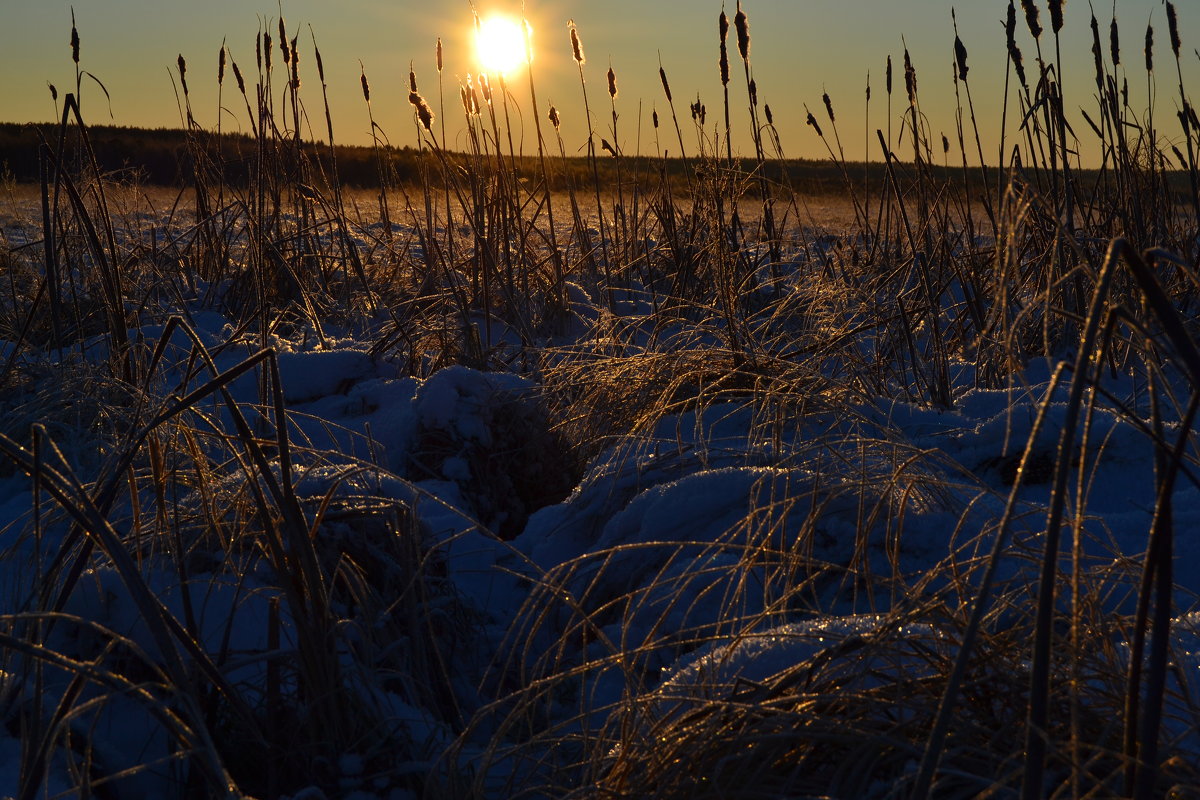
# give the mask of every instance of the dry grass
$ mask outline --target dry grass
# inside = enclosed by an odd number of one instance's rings
[[[245,70],[222,48],[223,100],[255,131],[248,184],[227,183],[206,131],[193,123],[183,61],[178,65],[193,182],[181,196],[98,174],[74,96],[65,102],[60,139],[45,150],[41,187],[5,187],[22,211],[5,211],[4,229],[25,231],[0,253],[2,475],[33,484],[7,557],[24,564],[3,617],[2,713],[9,731],[20,733],[22,799],[68,776],[78,794],[135,794],[142,780],[181,796],[279,797],[315,786],[330,796],[355,790],[411,792],[419,797],[1187,797],[1197,795],[1195,679],[1181,673],[1172,632],[1180,602],[1173,572],[1175,487],[1196,471],[1191,426],[1199,404],[1197,125],[1180,79],[1181,129],[1168,137],[1120,101],[1117,79],[1142,79],[1097,44],[1097,109],[1088,115],[1106,164],[1083,186],[1054,72],[1059,17],[1019,35],[1012,3],[1007,98],[1002,125],[1015,151],[990,173],[977,168],[983,150],[964,129],[960,172],[934,170],[952,152],[932,140],[907,52],[896,130],[879,131],[878,176],[864,192],[842,156],[832,98],[809,117],[847,183],[844,198],[808,197],[765,176],[781,153],[751,79],[748,17],[734,17],[756,152],[749,171],[693,107],[691,129],[676,114],[664,70],[657,148],[686,154],[681,170],[634,170],[606,137],[616,136],[618,103],[610,93],[613,130],[597,131],[617,161],[615,186],[574,168],[531,73],[528,86],[462,85],[447,107],[428,88],[414,103],[413,129],[427,170],[418,185],[402,185],[377,147],[379,190],[338,186],[328,157],[300,146],[322,66],[282,21],[259,32],[260,61]],[[286,403],[277,347],[336,349],[337,338],[367,341],[401,376],[441,376],[445,367],[522,376],[524,391],[493,389],[473,398],[487,435],[469,437],[427,425],[393,465],[370,438],[312,422]],[[1003,389],[1033,359],[1052,359],[1060,404],[1026,405],[1028,437],[974,466],[914,446],[878,409],[891,401],[951,411],[969,389]],[[1155,504],[1146,553],[1097,558],[1099,536],[1086,520],[1097,417],[1117,418],[1155,448]],[[555,519],[551,544],[576,551],[541,565],[529,552],[496,543],[497,571],[527,592],[498,641],[484,641],[487,616],[446,573],[450,543],[422,518],[450,513],[413,484],[435,478],[454,485],[476,518],[464,535],[508,539]],[[143,763],[112,763],[101,727],[113,718],[159,731],[157,755]],[[518,174],[509,144],[518,111],[542,127],[545,146],[533,176]],[[765,641],[788,662],[754,679],[721,672]],[[914,574],[912,550],[930,543],[914,531],[946,534],[935,568]],[[465,153],[448,153],[438,125],[461,113],[469,131]],[[958,42],[955,87],[976,130],[964,43]],[[1139,388],[1125,405],[1105,395],[1107,376],[1121,375]],[[219,333],[185,317],[213,311],[229,324]],[[1044,506],[1030,506],[1022,487],[1047,486]],[[218,599],[216,624],[202,618],[203,599]],[[602,84],[579,57],[581,87]],[[239,379],[252,381],[254,398],[234,400]],[[676,670],[688,658],[706,660],[693,674]]]

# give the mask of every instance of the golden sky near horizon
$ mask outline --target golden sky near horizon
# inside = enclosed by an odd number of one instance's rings
[[[828,91],[837,117],[836,132],[848,159],[880,158],[874,130],[892,127],[894,142],[906,108],[902,57],[907,44],[917,71],[920,105],[929,134],[937,144],[944,133],[958,153],[951,1],[871,2],[867,0],[744,0],[751,31],[751,65],[760,103],[769,104],[785,156],[827,158],[827,146],[804,121],[810,110],[837,149],[822,97]],[[664,120],[658,144],[676,154],[679,148],[657,68],[666,70],[688,153],[696,153],[698,137],[688,107],[699,98],[707,110],[706,133],[723,132],[722,90],[717,63],[719,1],[527,0],[523,8],[533,32],[533,75],[541,120],[552,102],[559,110],[567,153],[586,153],[587,127],[578,72],[572,57],[567,21],[576,22],[586,58],[584,73],[594,130],[627,152],[656,153],[652,111]],[[360,62],[372,86],[372,115],[391,143],[414,145],[417,135],[407,95],[409,64],[415,69],[420,90],[445,124],[449,147],[463,146],[465,131],[457,87],[480,70],[473,43],[472,3],[291,0],[281,7],[289,35],[298,37],[303,99],[316,137],[324,137],[322,99],[313,56],[315,39],[324,63],[336,139],[346,144],[369,144],[371,127],[359,84]],[[145,127],[179,127],[177,56],[184,56],[195,119],[206,128],[249,131],[245,108],[228,75],[218,105],[217,64],[222,41],[251,83],[255,72],[255,35],[264,28],[276,39],[273,59],[279,68],[278,31],[279,5],[227,0],[198,3],[140,0],[77,1],[74,10],[81,41],[81,67],[105,84],[112,103],[89,77],[81,85],[86,121]],[[49,121],[56,114],[47,83],[64,92],[76,90],[70,46],[70,0],[7,0],[0,32],[0,122]],[[970,0],[957,6],[958,30],[968,52],[969,82],[986,160],[996,162],[1007,66],[1003,22],[1008,4],[1003,0]],[[1147,23],[1155,27],[1155,121],[1165,137],[1178,139],[1178,85],[1162,0],[1117,0],[1122,76],[1129,81],[1132,107],[1142,114],[1148,105],[1143,49]],[[1095,161],[1095,145],[1079,109],[1096,108],[1088,3],[1069,0],[1059,48],[1067,108],[1087,161]],[[746,82],[733,29],[727,40],[732,62],[730,97],[734,147],[744,155],[753,155]],[[1200,75],[1200,8],[1178,2],[1185,88]],[[535,146],[528,76],[520,70],[509,79],[513,133],[528,151]],[[1017,40],[1031,75],[1036,73],[1037,49],[1018,2]],[[516,0],[477,0],[475,7],[483,17],[502,12],[520,17],[523,5]],[[1043,58],[1057,62],[1045,0],[1040,0]],[[619,89],[615,138],[605,76],[611,64]],[[1107,60],[1113,7],[1102,2],[1097,10]],[[434,50],[439,36],[444,42],[443,107]],[[888,55],[893,59],[894,83],[890,118],[884,73]],[[1010,143],[1016,130],[1011,107],[1006,124]],[[732,20],[735,2],[725,7]]]

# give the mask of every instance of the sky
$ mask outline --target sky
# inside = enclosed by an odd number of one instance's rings
[[[105,86],[111,99],[87,76],[80,95],[87,123],[180,128],[176,60],[184,56],[195,119],[204,126],[223,129],[249,131],[245,108],[228,75],[219,107],[216,62],[223,41],[247,77],[254,73],[256,32],[265,24],[275,39],[281,9],[291,35],[300,35],[302,97],[316,137],[324,138],[322,100],[313,57],[313,37],[324,61],[335,139],[344,144],[369,144],[372,128],[360,87],[360,67],[372,85],[372,115],[389,142],[399,146],[418,142],[406,84],[411,63],[423,94],[439,113],[436,40],[444,40],[445,131],[451,149],[466,144],[457,86],[479,68],[472,46],[472,6],[469,1],[287,0],[280,5],[239,0],[75,0],[74,11],[81,41],[81,67]],[[943,133],[956,142],[952,23],[950,0],[743,0],[751,31],[751,63],[760,101],[770,105],[785,156],[827,158],[826,145],[804,121],[810,109],[837,150],[821,96],[828,91],[847,159],[880,158],[874,131],[889,127],[883,76],[888,55],[896,62],[892,128],[906,108],[902,62],[906,44],[917,72],[922,111],[936,142]],[[659,62],[667,73],[688,154],[695,154],[697,139],[688,108],[698,97],[706,107],[709,132],[723,116],[718,64],[718,0],[525,0],[524,12],[533,28],[533,76],[542,120],[550,102],[559,110],[567,153],[585,153],[588,129],[567,24],[574,19],[587,58],[583,69],[596,135],[614,140],[606,77],[610,63],[617,77],[618,146],[625,152],[657,153],[650,115],[656,109],[663,120],[660,144],[676,155],[679,148],[658,73]],[[45,122],[56,116],[47,83],[74,92],[75,75],[69,46],[72,4],[66,0],[0,0],[0,121]],[[986,159],[995,162],[1005,77],[1004,0],[959,0],[958,29],[968,52],[969,80]],[[1156,115],[1166,136],[1176,136],[1177,85],[1162,0],[1117,0],[1122,56],[1136,109],[1145,107],[1144,35],[1148,21],[1156,28]],[[1062,73],[1069,112],[1081,137],[1088,129],[1077,109],[1095,107],[1088,2],[1068,0],[1062,38]],[[729,44],[734,66],[730,89],[734,147],[744,155],[753,155],[744,76],[731,30]],[[1200,77],[1200,7],[1179,1],[1185,87]],[[528,149],[535,146],[528,75],[510,76],[513,120]],[[479,14],[522,13],[520,0],[475,0]],[[1018,5],[1018,40],[1032,73],[1036,50]],[[1098,0],[1097,12],[1107,47],[1110,0]],[[1044,0],[1037,0],[1044,28],[1050,28]],[[1052,56],[1049,30],[1042,38],[1047,58]],[[1094,160],[1090,142],[1084,142],[1085,159]],[[735,0],[725,7],[732,18]]]

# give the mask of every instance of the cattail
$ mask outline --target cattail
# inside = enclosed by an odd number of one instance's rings
[[[223,87],[223,81],[226,67],[227,51],[223,42],[219,52],[218,67],[218,85]]]
[[[319,78],[324,87],[325,81],[325,75],[323,67],[323,62],[319,48],[314,44],[315,57]]]
[[[950,147],[950,143],[946,135],[943,133],[941,137],[943,148],[943,153],[948,154]]]
[[[437,70],[440,74],[443,69],[443,46],[441,38],[438,36],[436,43],[436,64]]]
[[[1102,84],[1104,75],[1102,55],[1102,47],[1100,37],[1098,22],[1093,12],[1090,21],[1090,25],[1093,39],[1092,50],[1094,61],[1094,67],[1098,86]]]
[[[473,81],[472,75],[468,74],[466,84],[469,113],[473,115],[479,115],[482,107],[478,92]]]
[[[77,30],[74,14],[72,9],[71,14],[72,24],[71,31],[70,44],[72,52],[72,58],[75,64],[79,64],[80,40]]]
[[[1154,35],[1152,26],[1148,24],[1145,39],[1145,63],[1147,72],[1153,72],[1153,49]]]
[[[958,79],[964,82],[967,80],[968,67],[967,64],[967,51],[963,43],[956,33],[954,47]]]
[[[1014,0],[1009,0],[1005,25],[1007,49],[1011,52],[1015,45],[1016,14]]]
[[[886,93],[890,96],[893,91],[893,68],[891,55],[889,54],[886,62],[885,83]]]
[[[832,106],[830,97],[827,92],[823,92],[822,98],[826,109],[828,118],[832,123],[837,124]]]
[[[1177,59],[1180,57],[1181,41],[1179,34],[1176,8],[1172,2],[1166,2],[1166,9],[1170,40],[1173,53]]]
[[[672,95],[665,70],[660,66],[659,72],[662,85],[666,96],[669,103],[672,102]]]
[[[806,123],[816,131],[817,135],[823,138],[823,133],[816,119],[811,112],[808,111]]]
[[[1058,34],[1064,24],[1063,13],[1063,7],[1065,4],[1065,0],[1048,0],[1048,8],[1051,19],[1052,32]]]
[[[1030,33],[1035,39],[1039,38],[1043,30],[1040,23],[1039,12],[1034,0],[1022,0],[1022,5]]]
[[[297,37],[293,37],[290,44],[291,56],[292,90],[297,90],[301,87],[301,81],[298,73],[299,59],[299,55],[297,45]]]
[[[261,73],[263,67],[262,56],[262,32],[259,32],[256,36],[256,44],[255,48],[257,68]]]
[[[575,23],[571,20],[568,24],[572,49],[573,58],[578,65],[581,66],[586,63],[580,40]]]
[[[285,22],[282,16],[279,20],[279,44],[281,51],[284,64],[290,63],[291,55],[288,45]]]
[[[904,52],[905,72],[905,78],[906,90],[910,105],[915,105],[917,96],[917,84],[916,71],[911,61],[909,52],[906,47]]]
[[[729,28],[729,19],[722,8],[719,18],[720,50],[720,56],[719,63],[722,85],[727,86],[729,82],[729,63],[727,45],[727,36]]]
[[[412,61],[410,62],[409,83],[410,92],[414,93],[418,91],[417,81]]]
[[[186,63],[182,54],[179,54],[177,58],[177,65],[181,84],[184,95],[188,95],[188,88],[186,80]]]
[[[556,131],[560,129],[560,117],[557,108],[552,104],[549,109],[548,117]]]
[[[360,63],[360,81],[364,99],[368,104],[370,101],[370,89],[367,77],[362,69]]]
[[[487,74],[483,73],[479,77],[480,88],[482,92],[484,101],[490,107],[492,103],[492,89],[490,85],[490,80]]]
[[[1112,61],[1115,66],[1120,66],[1119,28],[1115,14],[1110,24],[1110,48]]]
[[[241,94],[245,95],[245,85],[242,73],[235,60],[231,59],[231,64],[238,89]]]
[[[656,131],[659,127],[659,116],[656,109],[652,109],[652,121],[653,127]]]
[[[607,74],[608,90],[611,99],[613,100],[617,97],[618,91],[616,81],[615,73],[610,64]]]
[[[269,32],[263,31],[263,53],[265,61],[265,65],[268,72],[271,70],[272,64],[272,57],[271,53],[272,49],[272,40]]]
[[[1190,122],[1193,129],[1200,130],[1200,117],[1198,117],[1194,107],[1185,101],[1185,108]]]
[[[53,83],[47,83],[52,97],[52,101],[56,102],[58,98],[58,91],[56,87]]]
[[[1028,87],[1023,61],[1023,56],[1020,48],[1014,45],[1010,52],[1010,57],[1022,87]]]
[[[749,98],[752,106],[757,107],[758,103],[758,97],[756,80],[752,78],[749,83],[748,90]]]
[[[768,125],[773,125],[773,115],[769,104],[764,104],[764,109]]]
[[[750,37],[748,19],[745,13],[741,8],[739,0],[734,22],[737,35],[739,52],[744,62],[748,62],[750,54]]]
[[[415,89],[409,93],[409,101],[414,107],[419,120],[422,126],[429,132],[431,132],[431,126],[434,116],[431,108],[422,96]]]

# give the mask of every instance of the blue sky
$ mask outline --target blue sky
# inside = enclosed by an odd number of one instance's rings
[[[949,1],[871,2],[867,0],[745,0],[752,36],[752,59],[760,100],[771,105],[786,155],[823,157],[824,145],[804,123],[806,105],[825,124],[822,91],[831,94],[846,155],[861,159],[869,141],[875,158],[874,128],[887,126],[883,73],[889,53],[896,63],[895,115],[903,108],[902,52],[906,41],[917,69],[923,109],[934,137],[944,133],[954,142],[953,41]],[[609,136],[610,112],[603,81],[610,61],[618,77],[619,140],[626,151],[653,151],[650,111],[668,112],[658,77],[659,57],[668,74],[680,120],[690,127],[687,105],[698,97],[707,106],[709,127],[720,117],[721,95],[717,64],[717,19],[722,3],[703,0],[527,0],[526,12],[536,30],[534,75],[543,114],[548,101],[560,108],[568,151],[580,149],[587,139],[578,76],[570,57],[567,20],[576,20],[588,60],[585,70],[597,133]],[[360,60],[371,82],[374,117],[395,145],[416,142],[406,87],[409,62],[414,64],[422,90],[436,107],[435,39],[444,38],[447,98],[457,98],[457,82],[477,70],[470,44],[471,3],[290,0],[281,7],[290,32],[300,34],[305,99],[316,128],[323,129],[310,26],[325,62],[337,139],[346,143],[366,143],[371,131],[359,88]],[[253,72],[255,32],[262,23],[275,32],[279,5],[231,0],[185,3],[162,0],[76,0],[75,13],[82,42],[82,67],[101,79],[111,94],[111,110],[97,86],[84,84],[85,115],[90,122],[145,126],[180,126],[171,76],[178,54],[185,56],[196,117],[207,128],[217,124],[216,57],[223,39],[246,74]],[[0,24],[0,121],[44,121],[55,114],[46,82],[68,92],[75,85],[69,42],[71,4],[65,0],[5,0]],[[987,153],[994,152],[1004,74],[1004,0],[958,2],[958,27],[969,52],[970,80]],[[1178,99],[1161,0],[1117,0],[1124,62],[1135,99],[1144,102],[1143,40],[1148,20],[1157,27],[1158,111],[1168,134]],[[1093,87],[1088,3],[1069,0],[1062,47],[1068,109],[1092,106]],[[1194,84],[1200,64],[1192,49],[1200,44],[1200,10],[1179,2],[1186,82]],[[736,147],[750,152],[744,78],[735,62],[732,97]],[[222,124],[225,129],[247,129],[244,107],[227,80]],[[520,11],[519,1],[477,0],[479,12]],[[461,115],[456,105],[446,116],[449,139],[462,141]],[[1035,50],[1019,10],[1018,40],[1032,66]],[[530,105],[526,80],[513,80],[514,93],[526,116]],[[1102,2],[1097,11],[1106,38],[1112,6]],[[873,93],[868,119],[864,95],[869,71]],[[1050,27],[1044,0],[1039,0],[1044,26]],[[695,136],[687,128],[684,141],[694,150]]]

